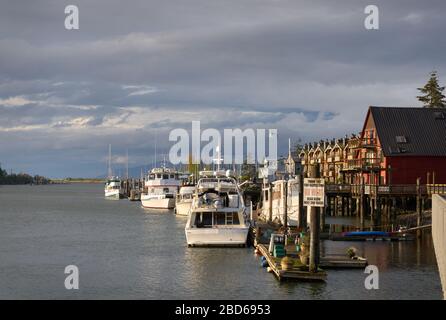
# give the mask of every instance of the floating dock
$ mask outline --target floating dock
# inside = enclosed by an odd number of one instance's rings
[[[309,281],[326,281],[327,275],[325,271],[321,270],[315,273],[312,273],[308,271],[302,270],[300,268],[294,267],[289,270],[283,270],[279,261],[271,255],[265,245],[259,244],[257,248],[261,254],[265,257],[268,264],[274,274],[275,274],[279,281],[287,279],[293,279]]]
[[[349,259],[344,256],[340,255],[328,255],[320,258],[319,267],[326,269],[364,269],[368,264],[367,260],[363,258]]]

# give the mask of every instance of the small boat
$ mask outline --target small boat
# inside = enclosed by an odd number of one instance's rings
[[[173,209],[175,206],[175,198],[181,183],[178,172],[169,168],[163,167],[161,168],[155,168],[151,170],[145,182],[145,188],[147,188],[147,193],[142,193],[140,197],[143,208],[162,209]]]
[[[193,186],[185,185],[180,188],[179,192],[176,197],[175,210],[176,215],[186,216],[188,215],[192,204],[193,197],[195,190],[195,186]]]
[[[346,232],[342,233],[342,235],[347,237],[351,236],[356,237],[354,236],[365,237],[386,237],[390,236],[390,233],[389,232],[377,231],[355,231],[351,232]]]
[[[104,191],[105,193],[105,197],[108,198],[119,199],[124,198],[124,190],[121,186],[121,180],[117,177],[113,177],[109,179],[108,179],[105,185]]]
[[[109,146],[108,168],[108,178],[105,184],[104,193],[105,193],[105,197],[109,199],[119,199],[124,198],[125,192],[122,186],[121,180],[117,177],[114,177],[112,174],[111,161],[112,163],[111,147],[111,143]]]

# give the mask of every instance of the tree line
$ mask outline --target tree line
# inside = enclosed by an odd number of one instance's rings
[[[6,170],[5,170],[0,167],[0,185],[11,185],[34,184],[46,184],[50,183],[50,180],[42,176],[37,175],[33,176],[30,175],[25,173],[20,173],[16,174],[14,173],[8,174]]]

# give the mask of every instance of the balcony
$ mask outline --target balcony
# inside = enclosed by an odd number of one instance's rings
[[[362,141],[361,142],[360,147],[365,148],[369,148],[373,149],[377,147],[377,142],[376,138],[364,138],[360,140]]]
[[[381,159],[379,158],[365,158],[363,159],[358,159],[348,160],[345,169],[348,170],[359,170],[363,171],[380,170],[381,168]]]

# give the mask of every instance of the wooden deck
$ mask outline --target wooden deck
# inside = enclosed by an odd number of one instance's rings
[[[321,257],[320,260],[319,265],[321,268],[328,269],[364,269],[368,264],[367,260],[365,258],[364,260],[360,259],[350,259],[347,257],[340,255],[326,255],[328,256]]]
[[[326,281],[327,275],[325,271],[321,270],[315,273],[311,273],[308,271],[303,271],[297,268],[293,268],[290,270],[282,270],[281,265],[276,260],[269,252],[266,246],[260,243],[257,247],[262,255],[265,257],[268,264],[271,269],[278,279],[280,281],[287,279],[292,279],[310,281]]]

